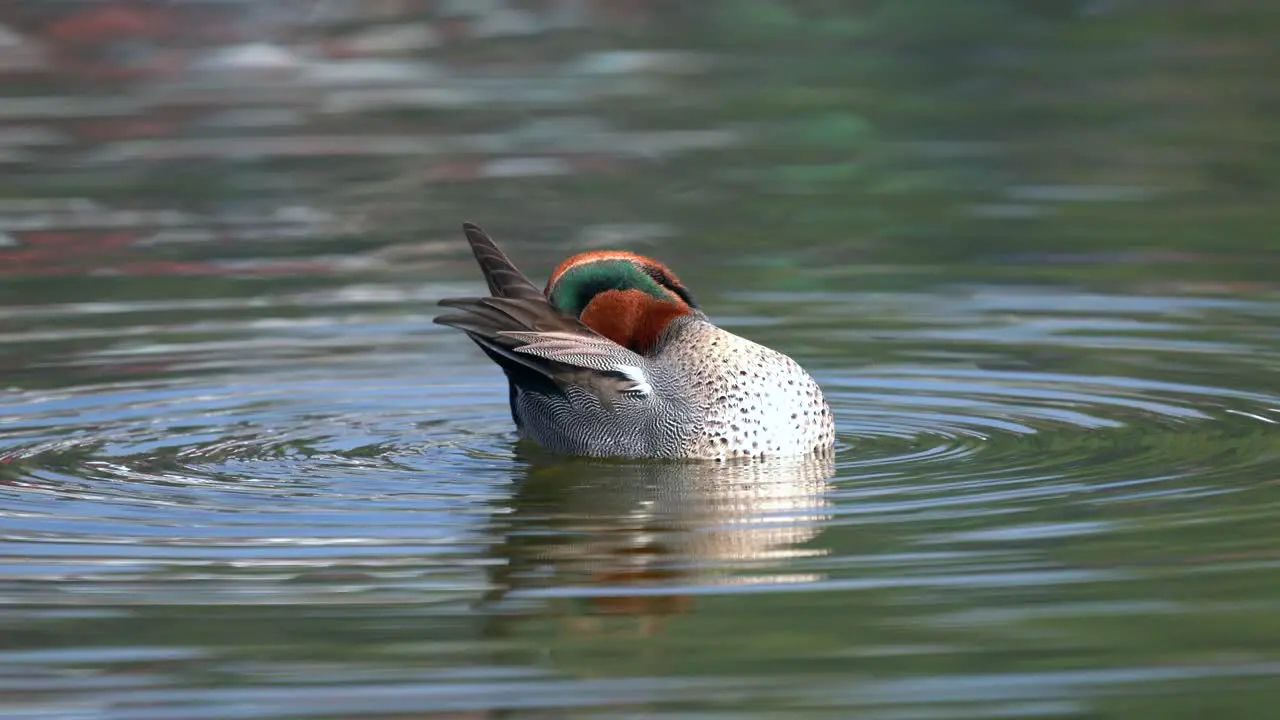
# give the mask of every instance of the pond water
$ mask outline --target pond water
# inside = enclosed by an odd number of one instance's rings
[[[880,47],[855,66],[796,27],[772,36],[747,17],[714,28],[667,8],[689,36],[663,37],[651,23],[595,44],[716,46],[717,62],[612,54],[564,40],[413,76],[423,92],[487,91],[437,107],[328,116],[362,99],[350,80],[271,104],[261,99],[299,85],[260,75],[132,81],[108,97],[188,111],[148,136],[114,115],[107,139],[34,115],[7,121],[66,140],[25,148],[0,212],[0,715],[10,718],[491,717],[1262,718],[1280,701],[1280,268],[1272,238],[1269,161],[1223,141],[1230,132],[1193,113],[1159,121],[1150,95],[1116,108],[1076,76],[1073,93],[1100,114],[1068,137],[1043,137],[1025,105],[992,103],[957,112],[954,59],[989,41],[982,25],[947,16],[967,45],[920,30],[930,19],[879,18],[884,36],[940,48],[929,73]],[[458,227],[466,219],[487,226],[520,266],[540,281],[561,257],[588,247],[624,247],[667,259],[724,327],[793,355],[821,381],[838,419],[834,460],[722,466],[552,458],[515,443],[502,376],[459,332],[432,324],[436,300],[483,288]],[[1023,17],[1007,37],[1015,53],[1054,33],[1062,43],[1027,73],[1061,79],[1073,57],[1107,70],[1091,40],[1152,23],[1142,8],[1070,21]],[[1153,162],[1177,122],[1209,133],[1186,140],[1184,164]],[[1134,64],[1122,42],[1115,83],[1148,81],[1165,55]],[[79,108],[88,91],[35,83],[21,92]],[[795,60],[764,72],[743,59],[742,42]],[[191,116],[192,94],[228,91],[213,106]],[[1186,170],[1211,155],[1228,180]],[[825,93],[858,82],[877,102]],[[1147,125],[1149,145],[1137,146],[1125,120]],[[921,92],[942,120],[919,125]],[[1106,185],[1078,160],[1106,160]],[[1228,52],[1220,72],[1247,79]],[[975,116],[1002,130],[974,136]]]

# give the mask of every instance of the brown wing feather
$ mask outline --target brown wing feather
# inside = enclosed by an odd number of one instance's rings
[[[561,312],[548,302],[542,292],[530,283],[481,229],[468,223],[464,228],[493,296],[480,298],[446,298],[438,304],[460,311],[436,317],[434,322],[462,330],[508,372],[533,371],[563,387],[572,384],[593,386],[603,395],[625,392],[643,392],[649,386],[643,376],[644,360],[640,356],[591,330],[577,319]]]
[[[542,298],[543,294],[511,261],[496,244],[478,225],[467,222],[462,227],[492,295],[496,297],[521,299],[526,298]]]

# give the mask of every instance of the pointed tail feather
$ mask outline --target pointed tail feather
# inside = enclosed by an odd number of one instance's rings
[[[543,294],[511,261],[488,235],[477,225],[467,222],[462,227],[491,292],[495,297],[519,299],[532,298],[543,298]]]

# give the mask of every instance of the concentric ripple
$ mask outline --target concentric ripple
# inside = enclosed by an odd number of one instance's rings
[[[233,717],[245,701],[267,715],[372,715],[401,712],[436,700],[461,710],[619,703],[633,709],[747,696],[800,708],[820,694],[843,707],[961,705],[954,718],[1001,713],[1079,714],[1112,682],[1173,685],[1213,675],[1248,681],[1280,658],[1262,650],[1221,662],[1242,624],[1275,610],[1273,596],[1248,590],[1260,564],[1274,566],[1280,377],[1272,302],[1083,296],[971,287],[964,301],[922,293],[724,296],[707,303],[742,333],[796,353],[822,381],[841,426],[835,458],[746,465],[605,462],[553,458],[514,443],[501,376],[461,338],[430,323],[429,302],[458,288],[383,284],[238,300],[7,309],[0,342],[22,356],[23,371],[0,396],[0,624],[9,638],[0,650],[0,684],[21,703],[70,698],[109,717]],[[942,684],[922,697],[910,682],[871,684],[859,699],[817,677],[810,688],[752,680],[769,664],[814,657],[833,673],[852,672],[877,657],[931,666]],[[1180,664],[1147,672],[1165,654],[1144,635],[1198,619],[1221,623],[1219,633],[1176,654]],[[1105,646],[1118,673],[1061,677],[1019,663],[1026,654],[1069,659]],[[330,701],[294,702],[322,682],[342,690]],[[1215,600],[1208,581],[1244,588],[1231,604]],[[1008,694],[999,674],[1043,691]],[[659,637],[666,659],[640,662]],[[40,641],[51,632],[67,639],[59,652]],[[674,672],[690,676],[685,685],[650,679]],[[503,687],[526,699],[486,700]]]

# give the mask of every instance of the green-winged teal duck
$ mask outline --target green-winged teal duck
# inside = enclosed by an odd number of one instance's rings
[[[691,293],[666,266],[651,259],[623,251],[595,251],[572,256],[554,271],[544,291],[537,288],[479,227],[468,223],[462,227],[489,287],[491,297],[445,299],[440,304],[459,311],[436,318],[436,322],[463,330],[507,374],[512,416],[520,435],[553,452],[600,457],[715,459],[794,456],[831,452],[835,435],[833,415],[816,381],[790,357],[716,327],[698,307]]]

